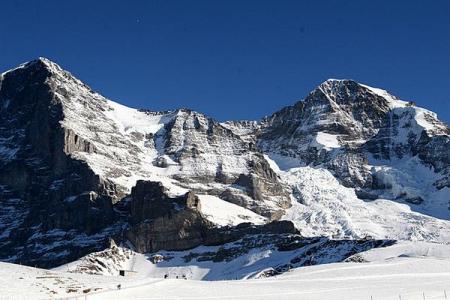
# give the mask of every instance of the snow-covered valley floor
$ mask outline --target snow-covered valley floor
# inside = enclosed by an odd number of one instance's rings
[[[326,265],[306,267],[289,272],[277,277],[266,279],[223,281],[208,282],[204,281],[162,280],[136,287],[97,294],[91,299],[277,299],[349,299],[398,299],[399,295],[404,299],[423,299],[424,292],[426,299],[445,299],[444,290],[450,288],[450,261],[427,258],[399,258],[380,263],[376,262],[363,264],[355,263],[339,263]]]
[[[450,246],[446,245],[421,242],[405,242],[388,247],[369,250],[360,255],[367,263],[336,263],[298,268],[277,276],[260,279],[207,281],[176,279],[151,278],[151,274],[139,272],[134,276],[129,277],[90,275],[54,270],[44,270],[6,263],[0,263],[0,299],[93,299],[269,299],[343,299],[347,300],[374,299],[434,299],[445,299],[445,292],[450,296]]]

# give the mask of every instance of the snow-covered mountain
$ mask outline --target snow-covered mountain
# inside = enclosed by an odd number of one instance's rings
[[[201,113],[185,109],[159,112],[129,108],[105,98],[48,59],[39,58],[0,75],[0,260],[43,266],[55,266],[108,247],[110,238],[125,243],[142,252],[164,250],[183,250],[202,245],[215,245],[233,242],[255,232],[299,235],[309,238],[322,237],[337,239],[421,240],[450,243],[450,128],[432,112],[418,107],[412,102],[401,101],[387,92],[348,80],[327,80],[300,101],[258,121],[240,121],[218,122]]]

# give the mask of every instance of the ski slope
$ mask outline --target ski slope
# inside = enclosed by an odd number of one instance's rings
[[[235,299],[272,299],[276,300],[319,299],[352,300],[371,299],[398,299],[399,295],[404,299],[422,299],[425,293],[425,299],[444,299],[444,289],[450,289],[450,264],[448,260],[444,262],[438,259],[410,258],[397,258],[386,262],[362,264],[354,263],[341,263],[301,268],[275,278],[239,281],[216,281],[212,282],[169,279],[129,288],[125,287],[119,291],[110,291],[93,295],[90,299]]]
[[[298,268],[277,276],[257,279],[204,281],[179,278],[163,279],[161,274],[153,272],[149,261],[131,260],[138,271],[136,275],[127,277],[83,274],[66,271],[70,266],[62,267],[57,270],[46,270],[5,263],[0,263],[0,299],[83,299],[87,294],[87,299],[253,299],[283,300],[288,299],[331,299],[335,300],[388,299],[421,299],[445,299],[445,291],[450,291],[450,245],[422,242],[404,242],[389,247],[375,249],[359,254],[363,263],[349,262],[327,264]],[[145,273],[145,267],[149,272]]]

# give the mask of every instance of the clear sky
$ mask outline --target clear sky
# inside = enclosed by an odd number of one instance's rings
[[[157,110],[186,107],[198,110],[219,120],[234,119],[257,119],[305,97],[309,91],[328,78],[350,78],[369,85],[383,88],[405,100],[414,100],[419,105],[435,111],[444,120],[450,122],[450,1],[373,1],[319,1],[266,1],[262,0],[216,1],[185,0],[175,1],[86,1],[36,0],[16,1],[2,0],[0,4],[0,70],[5,70],[42,55],[55,61],[105,96],[126,105]]]

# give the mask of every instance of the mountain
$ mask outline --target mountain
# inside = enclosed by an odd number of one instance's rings
[[[346,186],[374,188],[375,183],[369,171],[362,167],[368,158],[379,161],[389,161],[400,160],[405,157],[417,157],[424,163],[434,167],[435,171],[445,175],[449,166],[448,139],[450,132],[448,125],[438,120],[436,114],[417,107],[411,102],[402,101],[384,91],[366,86],[350,80],[335,80],[331,79],[323,83],[308,95],[305,100],[286,108],[263,120],[262,133],[259,141],[263,151],[287,157],[293,157],[305,165],[314,165],[325,164],[327,168],[333,171]],[[439,188],[448,187],[448,182],[433,183]]]
[[[450,128],[432,112],[418,107],[412,102],[401,101],[387,92],[348,80],[327,80],[311,92],[306,98],[259,121],[237,121],[219,122],[198,112],[186,109],[158,112],[145,109],[132,109],[105,98],[48,59],[39,58],[0,75],[0,260],[49,267],[72,261],[89,253],[108,248],[112,239],[144,253],[166,250],[186,250],[201,245],[223,245],[257,233],[295,236],[298,240],[321,237],[338,240],[420,240],[449,243],[450,239]]]

